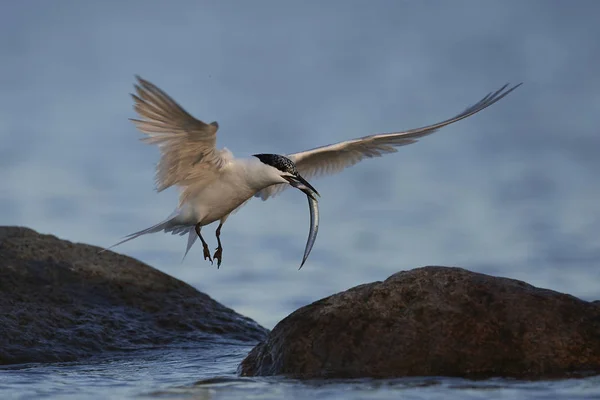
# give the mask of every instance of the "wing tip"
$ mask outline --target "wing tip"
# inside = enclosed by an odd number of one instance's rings
[[[138,83],[144,85],[142,84],[149,82],[147,81],[138,74],[135,74],[134,77],[137,82],[138,80]]]

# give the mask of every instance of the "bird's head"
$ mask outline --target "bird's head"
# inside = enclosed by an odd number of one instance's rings
[[[315,195],[320,196],[316,189],[300,175],[294,162],[285,156],[274,154],[255,154],[254,157],[257,157],[261,162],[274,168],[278,171],[279,176],[289,183],[292,186],[302,191],[309,196],[316,200]]]

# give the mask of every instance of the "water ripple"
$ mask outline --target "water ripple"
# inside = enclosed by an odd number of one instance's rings
[[[521,381],[510,379],[492,379],[475,381],[455,378],[432,377],[392,379],[318,380],[303,381],[278,377],[254,378],[237,377],[236,367],[251,348],[246,345],[214,343],[197,346],[184,346],[115,355],[79,363],[27,364],[0,368],[0,399],[82,399],[231,399],[276,399],[285,398],[317,400],[391,399],[512,399],[538,399],[579,400],[600,398],[600,377],[545,381]]]

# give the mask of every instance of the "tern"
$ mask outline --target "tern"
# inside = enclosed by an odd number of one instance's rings
[[[305,192],[311,206],[311,229],[301,269],[315,240],[318,215],[315,202],[319,192],[306,180],[324,175],[337,173],[365,159],[396,152],[398,147],[414,143],[419,139],[444,127],[478,113],[506,96],[523,83],[510,87],[508,83],[495,92],[491,92],[478,102],[453,117],[431,125],[404,131],[371,135],[286,155],[263,153],[244,158],[237,158],[226,148],[216,149],[216,141],[219,124],[215,121],[206,123],[192,116],[162,90],[147,80],[136,75],[135,94],[131,94],[134,101],[134,109],[142,119],[130,119],[145,136],[141,141],[159,146],[161,156],[156,168],[156,191],[160,192],[172,186],[177,186],[180,190],[178,207],[167,219],[155,225],[131,234],[105,250],[147,234],[161,232],[188,236],[184,259],[198,237],[202,242],[204,259],[221,266],[223,249],[220,238],[222,226],[230,215],[254,197],[266,200],[291,186]],[[208,246],[201,233],[201,228],[216,221],[220,221],[215,233],[218,246],[212,258]]]

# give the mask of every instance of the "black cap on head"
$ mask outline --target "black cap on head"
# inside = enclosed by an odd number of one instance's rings
[[[267,165],[269,165],[281,171],[296,175],[298,172],[294,163],[287,157],[275,154],[255,154],[254,156],[258,158],[262,162]]]

